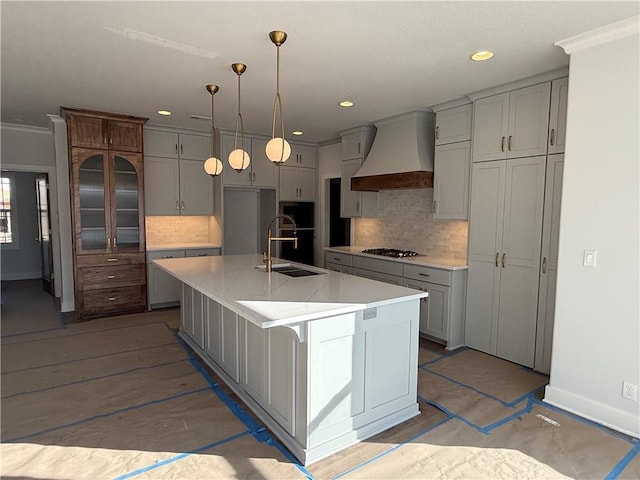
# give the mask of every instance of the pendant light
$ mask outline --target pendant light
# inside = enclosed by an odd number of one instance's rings
[[[250,163],[250,156],[244,149],[244,132],[243,123],[240,106],[241,105],[240,84],[240,77],[246,70],[246,65],[241,63],[233,63],[231,66],[232,70],[237,74],[238,82],[238,102],[235,133],[234,144],[234,149],[230,154],[228,160],[231,167],[238,172],[240,172],[248,167]],[[242,148],[238,148],[238,134],[240,129],[241,143]]]
[[[266,144],[266,154],[269,159],[277,165],[285,162],[289,157],[291,153],[291,147],[284,137],[284,126],[281,97],[279,88],[280,84],[279,68],[280,62],[280,47],[286,40],[287,36],[286,32],[280,31],[270,31],[269,36],[272,43],[276,46],[277,56],[277,70],[276,93],[274,101],[272,123],[272,139]],[[276,121],[276,111],[279,107],[280,119],[280,137],[275,137]]]
[[[207,173],[212,176],[217,176],[222,173],[223,165],[219,158],[216,155],[218,151],[217,146],[217,136],[214,124],[214,96],[219,89],[218,85],[211,84],[207,84],[206,89],[211,95],[211,128],[210,151],[210,156],[204,163],[204,168]]]

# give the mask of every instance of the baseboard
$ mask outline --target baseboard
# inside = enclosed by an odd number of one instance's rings
[[[614,408],[610,406],[552,386],[548,385],[545,390],[545,395],[544,402],[620,432],[640,439],[640,416]]]
[[[2,272],[1,276],[3,281],[4,280],[8,281],[15,280],[39,279],[43,278],[42,277],[42,272],[38,271],[39,272],[28,272],[8,273]]]

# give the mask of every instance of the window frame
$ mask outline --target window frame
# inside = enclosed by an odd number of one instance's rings
[[[11,207],[9,210],[11,219],[12,237],[11,242],[0,242],[0,248],[10,250],[15,250],[19,249],[19,239],[17,218],[18,218],[17,196],[16,187],[16,181],[14,172],[8,172],[2,171],[0,175],[1,178],[8,178],[10,187],[10,201]]]

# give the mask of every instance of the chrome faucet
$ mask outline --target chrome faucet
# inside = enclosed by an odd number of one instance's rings
[[[295,222],[293,218],[288,215],[278,215],[272,219],[268,227],[268,235],[267,252],[263,254],[263,262],[266,266],[266,272],[272,272],[271,247],[271,241],[294,241],[294,248],[297,249],[297,244],[298,240],[297,235],[297,227]],[[272,226],[275,221],[280,218],[286,218],[292,223],[293,227],[293,237],[272,237]]]

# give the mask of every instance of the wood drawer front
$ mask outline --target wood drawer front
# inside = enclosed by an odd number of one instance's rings
[[[220,256],[220,248],[206,248],[204,249],[188,249],[185,251],[186,257],[212,256]]]
[[[178,250],[165,250],[151,251],[147,251],[147,263],[152,263],[152,261],[156,259],[179,258],[185,258],[185,250],[180,249]]]
[[[421,266],[404,264],[404,272],[403,276],[406,278],[432,283],[449,286],[451,285],[451,271]]]
[[[358,256],[354,256],[353,261],[353,268],[360,268],[373,271],[392,275],[401,276],[403,275],[403,264],[398,262],[387,261],[379,259]]]
[[[136,265],[108,266],[86,267],[79,270],[79,289],[84,290],[88,290],[110,288],[145,284],[145,273],[144,264],[138,264]]]
[[[102,266],[130,265],[133,264],[141,264],[145,263],[145,255],[144,251],[139,253],[126,253],[110,254],[88,255],[77,255],[77,267]]]
[[[112,312],[129,310],[146,307],[146,300],[144,292],[145,286],[130,286],[123,287],[85,291],[79,294],[78,298],[83,316],[108,312]]]
[[[345,266],[352,266],[352,255],[338,253],[332,252],[325,252],[325,263],[331,263],[340,265]]]

